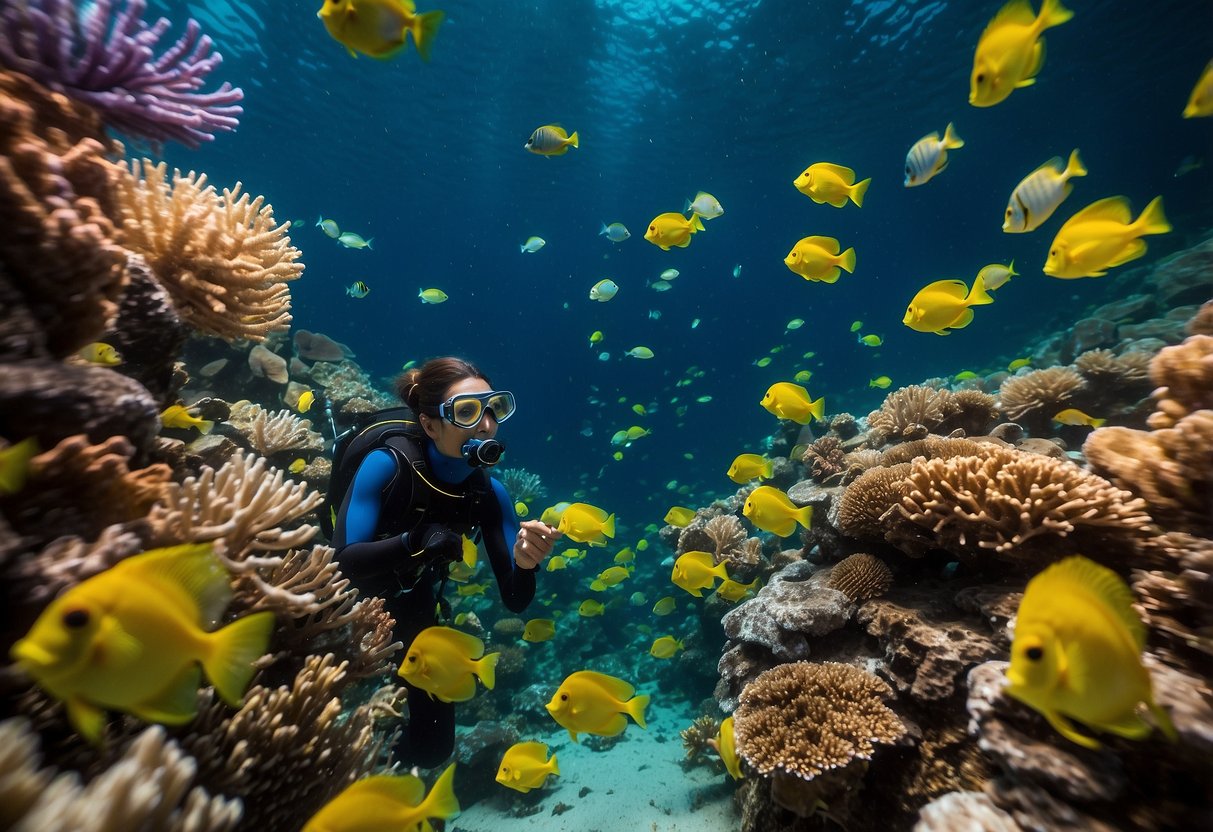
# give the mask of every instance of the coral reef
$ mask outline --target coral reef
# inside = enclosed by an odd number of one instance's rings
[[[497,475],[508,493],[514,500],[529,504],[543,499],[546,495],[546,490],[539,475],[520,468],[513,468],[500,471]]]
[[[321,451],[324,447],[323,437],[312,429],[311,421],[297,416],[285,409],[272,413],[258,405],[246,400],[232,404],[228,422],[235,429],[244,435],[249,445],[261,455],[272,458],[276,456],[306,451]]]
[[[870,442],[875,447],[891,442],[923,438],[927,433],[938,431],[945,421],[960,412],[951,391],[916,385],[911,385],[891,392],[887,395],[880,409],[869,414],[868,418]]]
[[[893,574],[886,564],[875,556],[864,553],[857,553],[846,558],[832,568],[829,580],[829,587],[840,591],[853,601],[867,600],[884,594],[893,583]]]
[[[709,764],[715,753],[708,741],[715,738],[720,729],[720,720],[708,715],[704,715],[696,718],[689,727],[679,732],[686,750],[685,761],[687,765]]]
[[[1026,426],[1035,436],[1047,433],[1052,417],[1065,408],[1073,406],[1070,401],[1075,394],[1085,389],[1086,385],[1081,375],[1067,367],[1052,367],[1028,372],[1008,378],[1002,384],[999,391],[999,407],[1007,417]]]
[[[741,545],[746,539],[746,532],[740,521],[736,516],[730,514],[713,517],[704,524],[703,530],[712,542],[713,563],[719,563],[723,561],[735,562],[741,565],[755,565],[745,563],[739,558]]]
[[[1148,419],[1149,426],[1154,429],[1173,427],[1181,419],[1196,410],[1213,410],[1213,336],[1193,335],[1179,345],[1162,349],[1150,364],[1150,379],[1158,386],[1153,395],[1156,401],[1156,411]]]

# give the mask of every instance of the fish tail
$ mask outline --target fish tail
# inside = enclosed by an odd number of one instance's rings
[[[1074,149],[1071,154],[1062,175],[1064,179],[1081,176],[1085,176],[1089,173],[1079,156],[1079,149]]]
[[[1036,22],[1036,26],[1039,31],[1066,23],[1073,17],[1073,12],[1062,5],[1061,0],[1044,0],[1041,10]]]
[[[685,200],[685,203],[683,211],[685,213],[690,211],[693,204],[692,200]]]
[[[762,466],[760,474],[763,479],[771,479],[773,476],[773,460],[767,460]]]
[[[862,207],[865,194],[871,182],[871,178],[867,178],[851,186],[849,193],[850,198],[857,207]]]
[[[1164,215],[1162,205],[1162,197],[1158,196],[1148,204],[1134,224],[1142,235],[1151,234],[1161,234],[1170,232],[1172,228]]]
[[[606,223],[601,223],[601,228],[599,233],[599,237],[600,236],[608,234],[608,229]]]
[[[558,765],[556,754],[553,754],[547,764],[547,769],[549,773],[557,776],[561,775]]]
[[[417,50],[424,62],[429,60],[433,39],[445,16],[443,11],[435,11],[417,15],[414,19],[411,29]]]
[[[803,507],[796,511],[795,515],[795,519],[806,529],[810,528],[812,519],[813,507],[810,505]]]
[[[809,414],[819,422],[824,422],[825,404],[824,395],[817,400],[809,402]]]
[[[275,624],[275,617],[272,612],[266,611],[246,616],[215,632],[210,634],[211,652],[203,661],[204,671],[221,699],[231,707],[239,707],[254,672],[253,663],[265,653]]]
[[[698,213],[692,213],[690,220],[691,233],[693,234],[699,231],[705,230],[705,228]]]
[[[1015,272],[1013,266],[1014,268],[1014,259],[1012,259],[1009,264],[1007,268],[1008,268],[1008,276],[1010,277],[1015,276],[1019,276],[1019,273]]]
[[[500,656],[500,652],[495,652],[485,656],[480,660],[474,663],[474,672],[480,679],[487,689],[492,690],[495,686],[495,669]]]
[[[210,434],[214,427],[215,422],[210,420],[200,420],[198,426],[200,433],[204,435]]]
[[[615,514],[610,514],[604,523],[602,529],[602,533],[608,538],[614,538],[615,534]]]
[[[711,570],[711,574],[715,575],[723,580],[730,580],[730,577],[727,572],[727,561],[722,560],[719,564]]]
[[[948,122],[942,142],[944,149],[957,149],[963,147],[965,143],[956,133],[953,124]]]
[[[568,138],[566,144],[571,146],[575,148],[579,148],[579,135],[577,131],[574,131]]]
[[[649,703],[651,698],[648,694],[634,697],[625,703],[625,710],[635,721],[642,728],[647,729],[645,717],[645,710]]]
[[[525,244],[521,244],[523,245],[520,245],[520,253],[524,253],[526,252],[526,248]]]
[[[994,302],[994,298],[987,293],[985,286],[984,278],[978,276],[974,281],[972,288],[965,300],[965,306],[990,304]]]
[[[1091,418],[1089,424],[1092,428],[1098,428],[1104,425],[1107,420],[1103,418]]]
[[[373,250],[372,246],[373,238],[372,238],[365,240],[365,247],[369,250]]]
[[[457,764],[452,763],[440,776],[433,786],[429,793],[418,808],[418,812],[425,818],[439,818],[447,820],[457,817],[462,812],[453,788],[454,771]]]
[[[855,267],[856,253],[853,247],[843,252],[839,257],[837,265],[841,268],[849,273],[853,273]]]

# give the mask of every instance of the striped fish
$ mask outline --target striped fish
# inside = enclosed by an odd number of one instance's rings
[[[561,127],[557,125],[545,125],[536,129],[524,146],[526,150],[539,155],[551,156],[566,154],[570,145],[575,148],[579,147],[579,140],[578,133],[574,132],[570,135]]]
[[[938,134],[934,132],[916,142],[906,156],[905,178],[904,186],[908,188],[922,185],[946,168],[948,162],[947,151],[963,147],[965,143],[955,134],[953,125],[948,123],[942,141]]]
[[[1022,180],[1012,192],[1005,213],[1003,231],[1007,233],[1022,233],[1029,232],[1042,225],[1069,195],[1073,187],[1069,180],[1074,177],[1085,176],[1088,172],[1074,149],[1063,169],[1060,157],[1055,157],[1042,165]]]

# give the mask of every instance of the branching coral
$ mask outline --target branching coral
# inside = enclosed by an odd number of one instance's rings
[[[999,416],[996,397],[977,390],[966,389],[952,392],[952,402],[956,408],[956,412],[947,418],[939,427],[940,432],[959,429],[969,436],[980,435],[986,432]]]
[[[740,545],[746,538],[746,532],[740,521],[735,515],[727,514],[711,518],[705,523],[703,530],[711,540],[713,545],[713,563],[719,563],[725,560],[733,561]]]
[[[884,594],[893,583],[893,574],[886,564],[878,558],[869,554],[859,553],[847,557],[832,568],[828,587],[841,591],[853,601],[867,600]]]
[[[1011,420],[1027,422],[1039,432],[1043,431],[1053,416],[1061,410],[1066,408],[1071,397],[1085,387],[1085,383],[1080,375],[1068,367],[1049,367],[1006,379],[999,390],[999,405],[1003,413]]]
[[[514,500],[529,504],[543,498],[547,493],[539,475],[520,468],[512,468],[501,471],[498,476],[507,492]]]
[[[1152,642],[1157,642],[1159,653],[1175,666],[1188,668],[1198,674],[1204,673],[1213,659],[1213,540],[1171,532],[1152,539],[1146,550],[1150,569],[1133,569],[1131,582],[1140,607],[1144,611]]]
[[[86,541],[78,537],[63,537],[56,539],[35,555],[19,558],[5,570],[3,579],[15,598],[23,599],[31,608],[41,608],[65,589],[99,573],[145,548],[140,536],[121,523],[105,528],[95,540]]]
[[[1149,427],[1156,429],[1173,427],[1179,420],[1193,411],[1213,409],[1213,336],[1194,334],[1178,345],[1165,348],[1156,355],[1150,365],[1150,378],[1158,388],[1154,392],[1157,410],[1148,419]]]
[[[887,395],[880,409],[869,414],[868,420],[871,437],[871,444],[875,447],[891,442],[920,438],[928,432],[938,430],[945,421],[960,412],[951,391],[923,386],[912,385],[894,391]]]
[[[166,164],[132,160],[117,181],[121,244],[142,255],[169,291],[183,319],[201,331],[228,339],[263,340],[268,334],[287,330],[291,321],[288,282],[301,276],[300,251],[291,245],[287,232],[290,223],[275,224],[271,207],[260,197],[253,199],[241,192],[241,183],[219,195],[204,175],[174,173],[170,183]]]
[[[714,753],[709,741],[715,738],[720,729],[720,721],[708,715],[697,717],[689,727],[679,732],[686,750],[685,761],[687,765],[697,765],[709,763]]]
[[[183,35],[157,57],[154,51],[170,24],[163,18],[151,27],[141,18],[146,8],[146,0],[128,0],[119,12],[115,0],[98,0],[85,15],[81,4],[70,0],[27,0],[8,4],[0,18],[0,62],[98,110],[112,128],[129,135],[154,141],[176,140],[192,148],[212,139],[214,132],[236,129],[243,92],[225,82],[215,93],[200,92],[206,78],[223,60],[219,53],[212,53],[212,39],[202,34],[199,25],[190,19]]]
[[[279,453],[309,450],[316,451],[324,448],[323,439],[319,433],[312,430],[310,420],[302,419],[285,409],[272,413],[254,405],[258,409],[251,421],[249,439],[254,448],[261,454],[268,457]]]
[[[114,242],[115,229],[106,215],[111,199],[111,182],[117,171],[105,158],[114,148],[104,137],[95,116],[23,77],[0,71],[0,223],[6,231],[0,238],[0,354],[9,357],[62,357],[99,338],[117,310],[117,301],[126,279],[124,251]]]
[[[845,454],[841,446],[841,440],[834,436],[826,436],[817,440],[808,446],[803,453],[802,460],[808,468],[810,475],[815,481],[825,483],[832,479],[840,477],[846,473],[845,460]]]

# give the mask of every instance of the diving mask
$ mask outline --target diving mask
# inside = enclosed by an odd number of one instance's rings
[[[515,413],[516,405],[513,394],[508,391],[489,391],[482,393],[469,393],[455,395],[439,406],[438,411],[443,418],[458,427],[467,429],[475,427],[482,419],[486,408],[491,412],[498,423],[503,422]]]

